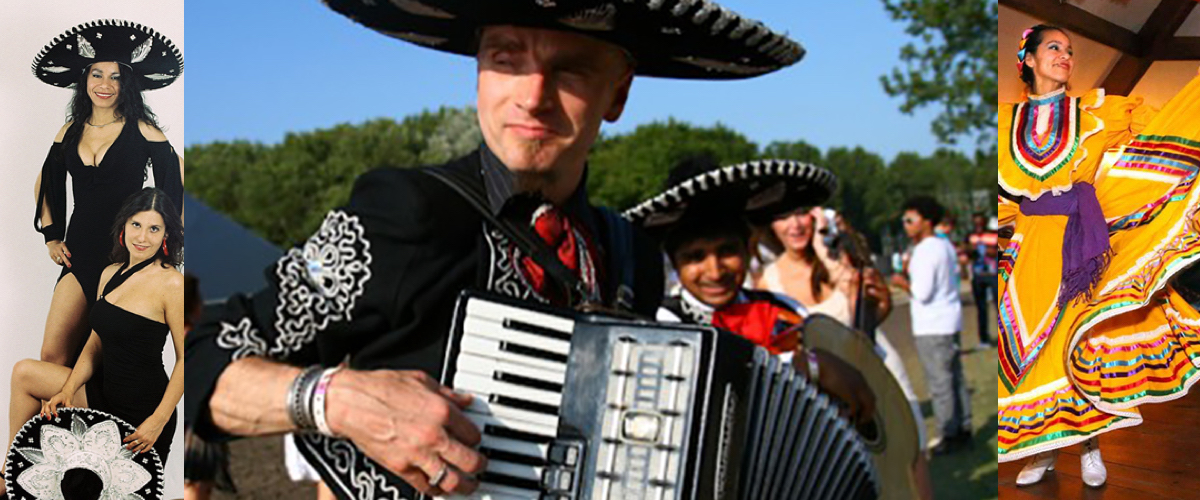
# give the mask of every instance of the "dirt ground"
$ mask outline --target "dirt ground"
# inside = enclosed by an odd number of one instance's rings
[[[995,381],[997,366],[996,349],[974,350],[977,344],[976,311],[969,294],[964,290],[963,298],[964,310],[962,339],[964,368],[971,390],[973,420],[976,437],[973,449],[934,459],[930,464],[931,475],[934,479],[935,497],[940,500],[993,499],[997,498],[996,427],[996,412],[994,404],[997,396]],[[238,440],[231,444],[232,474],[239,490],[237,495],[218,493],[213,497],[222,500],[237,499],[304,499],[317,497],[314,485],[293,483],[288,478],[283,464],[282,437]],[[908,307],[902,298],[882,327],[903,358],[911,380],[922,402],[928,435],[935,435],[934,423],[925,385],[925,377],[914,348]]]

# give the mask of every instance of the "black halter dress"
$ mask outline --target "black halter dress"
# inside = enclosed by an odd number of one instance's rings
[[[152,258],[134,266],[126,272],[127,263],[110,279],[90,313],[91,326],[100,339],[102,347],[102,380],[100,384],[87,384],[86,389],[89,406],[114,415],[135,426],[140,426],[157,408],[163,399],[169,380],[162,362],[163,349],[169,330],[168,325],[128,311],[110,303],[104,298],[131,276],[157,260]],[[174,410],[153,447],[165,466],[177,419]]]

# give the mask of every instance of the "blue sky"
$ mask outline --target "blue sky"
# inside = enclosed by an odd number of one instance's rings
[[[442,106],[462,106],[474,103],[474,64],[471,59],[417,47],[370,31],[337,14],[318,1],[258,0],[254,1],[206,0],[187,3],[187,145],[237,138],[276,144],[287,134],[380,117],[399,117]],[[617,123],[605,125],[606,133],[628,132],[642,124],[671,117],[698,125],[725,124],[763,146],[774,140],[804,140],[823,149],[838,146],[860,146],[890,159],[903,150],[928,154],[939,147],[928,126],[937,112],[926,108],[909,117],[897,111],[901,100],[885,95],[878,78],[896,66],[900,47],[909,41],[901,24],[890,20],[880,0],[816,1],[775,1],[725,0],[725,6],[789,34],[804,45],[809,53],[799,64],[767,76],[741,81],[703,82],[648,78],[636,79],[625,113]]]

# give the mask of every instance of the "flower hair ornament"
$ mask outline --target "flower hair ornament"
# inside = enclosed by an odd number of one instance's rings
[[[82,495],[103,500],[148,500],[161,498],[164,480],[162,464],[156,451],[137,454],[125,448],[121,441],[136,430],[133,426],[116,417],[101,411],[84,408],[60,408],[56,417],[34,416],[17,433],[8,455],[5,477],[9,497],[15,499],[49,499],[78,498]],[[76,491],[85,482],[76,480],[83,475],[93,475],[91,482],[100,490],[98,495]]]
[[[1023,69],[1023,65],[1027,51],[1026,44],[1029,36],[1033,33],[1034,29],[1032,28],[1028,28],[1023,33],[1019,46],[1017,67],[1019,74]]]

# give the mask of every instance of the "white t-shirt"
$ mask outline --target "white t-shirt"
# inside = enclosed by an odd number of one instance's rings
[[[931,335],[954,334],[961,330],[961,303],[960,299],[957,266],[957,254],[952,244],[945,238],[931,236],[925,238],[914,247],[909,265],[910,289],[912,294],[911,315],[914,335]]]

